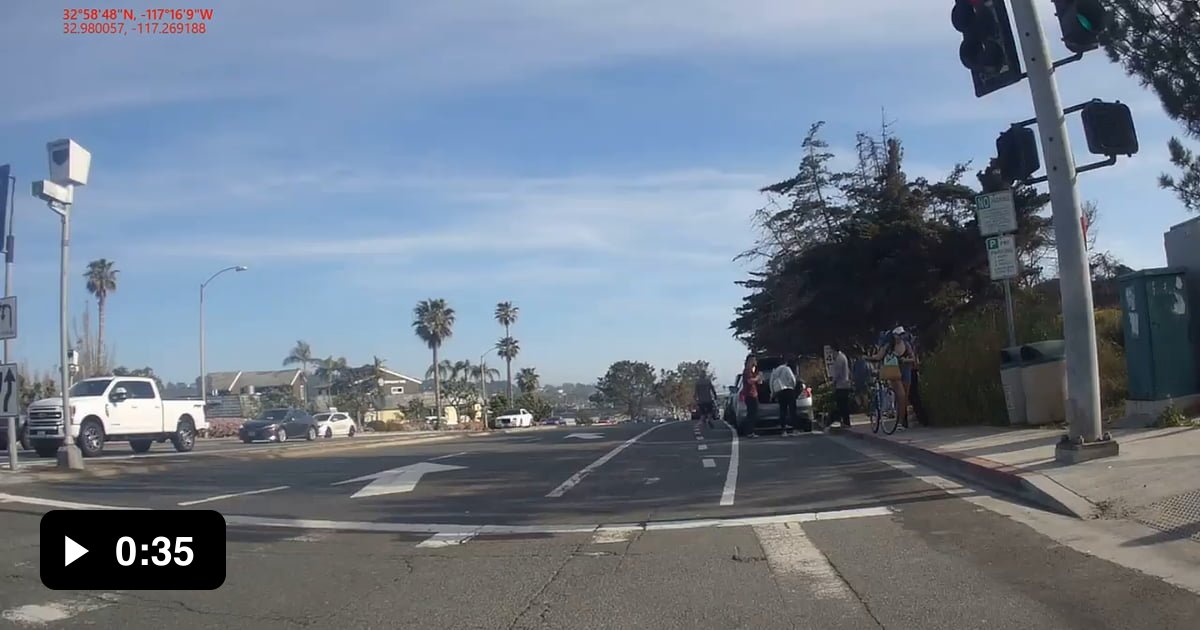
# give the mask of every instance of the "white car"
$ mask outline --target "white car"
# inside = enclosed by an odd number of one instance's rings
[[[534,419],[532,413],[522,408],[523,409],[510,410],[498,415],[494,420],[494,424],[497,428],[520,427],[532,427]]]
[[[317,423],[319,437],[328,438],[339,437],[343,436],[348,437],[354,437],[358,431],[357,427],[350,415],[344,412],[326,412],[313,415]]]

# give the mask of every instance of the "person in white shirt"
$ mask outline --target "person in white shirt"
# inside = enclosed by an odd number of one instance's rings
[[[797,381],[795,373],[786,361],[771,372],[769,383],[772,396],[777,402],[779,406],[780,422],[785,435],[792,435],[794,431],[799,431],[796,403],[797,395],[796,389]]]

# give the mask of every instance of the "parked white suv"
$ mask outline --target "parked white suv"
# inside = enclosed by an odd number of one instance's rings
[[[106,441],[127,440],[135,453],[147,452],[154,442],[171,441],[176,451],[187,452],[193,450],[198,432],[208,429],[203,404],[200,400],[165,400],[161,398],[156,382],[149,378],[121,376],[84,379],[75,383],[70,390],[71,439],[75,439],[84,456],[91,457],[102,454]],[[39,456],[53,457],[65,439],[61,397],[37,400],[28,407],[29,438]]]

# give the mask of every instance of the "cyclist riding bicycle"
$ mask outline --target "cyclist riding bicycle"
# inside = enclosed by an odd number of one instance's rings
[[[711,380],[707,377],[699,377],[694,385],[695,398],[700,419],[704,419],[709,427],[712,427],[715,415],[716,390]]]

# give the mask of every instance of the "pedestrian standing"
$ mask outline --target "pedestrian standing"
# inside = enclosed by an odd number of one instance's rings
[[[796,405],[797,395],[796,389],[797,381],[796,376],[788,362],[784,362],[772,371],[769,382],[772,397],[778,402],[781,427],[785,435],[790,435],[799,430]]]
[[[833,343],[834,354],[831,369],[831,379],[834,390],[835,406],[835,414],[832,423],[847,428],[851,427],[851,400],[855,387],[848,358],[842,349],[840,343]]]
[[[757,438],[755,431],[757,425],[759,400],[758,399],[758,387],[760,379],[760,375],[757,369],[757,359],[752,355],[748,355],[745,360],[741,381],[741,390],[739,395],[746,407],[746,415],[738,428],[741,435],[748,438]]]

